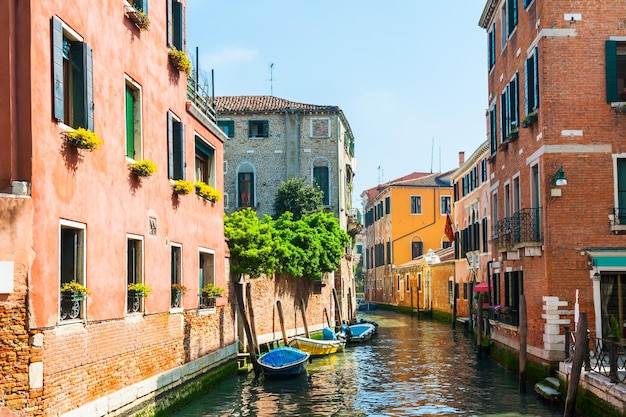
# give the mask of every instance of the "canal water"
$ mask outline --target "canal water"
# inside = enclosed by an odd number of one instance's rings
[[[518,379],[487,358],[477,359],[470,339],[464,336],[462,326],[453,331],[448,325],[387,311],[374,311],[359,316],[379,323],[378,333],[374,339],[364,344],[348,346],[344,352],[313,360],[308,366],[308,375],[282,381],[255,379],[253,374],[233,377],[200,399],[174,415],[174,417],[227,416],[489,416],[502,415],[554,417],[563,415],[563,407],[545,403],[536,396],[532,385],[528,384],[526,394],[518,394]]]

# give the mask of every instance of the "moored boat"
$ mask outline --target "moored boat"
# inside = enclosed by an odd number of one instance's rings
[[[310,357],[309,353],[293,347],[283,346],[274,349],[260,356],[257,361],[263,370],[266,377],[282,377],[295,376],[301,374],[306,371],[306,365],[307,361]]]
[[[359,343],[369,341],[377,330],[376,326],[371,323],[365,322],[348,326],[347,325],[348,329],[343,331],[346,333],[346,338],[348,343]]]
[[[345,347],[345,340],[337,339],[333,340],[313,339],[300,336],[296,336],[290,343],[290,346],[294,346],[305,352],[307,352],[312,356],[321,356],[335,353]]]

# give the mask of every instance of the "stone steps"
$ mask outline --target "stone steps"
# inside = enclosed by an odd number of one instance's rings
[[[551,401],[557,401],[561,400],[561,397],[559,389],[560,387],[560,382],[557,378],[553,377],[547,377],[542,381],[535,384],[535,389],[536,393],[545,399]]]

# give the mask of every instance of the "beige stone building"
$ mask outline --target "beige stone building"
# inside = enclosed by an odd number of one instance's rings
[[[271,96],[224,96],[215,98],[219,126],[228,137],[224,147],[224,208],[227,215],[241,208],[253,207],[259,215],[273,215],[273,205],[277,188],[288,179],[299,177],[312,184],[317,183],[324,193],[324,207],[338,218],[341,227],[353,237],[360,229],[357,214],[351,205],[356,162],[354,155],[354,138],[349,124],[342,110],[337,106],[304,104]],[[350,245],[339,269],[335,274],[334,285],[338,295],[342,320],[352,317],[355,306],[354,274],[352,259],[352,245]]]

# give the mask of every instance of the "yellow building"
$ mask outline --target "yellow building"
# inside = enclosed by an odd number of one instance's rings
[[[398,304],[395,295],[402,284],[394,275],[393,266],[401,265],[419,257],[431,249],[435,250],[452,246],[445,233],[447,214],[452,215],[453,188],[450,181],[450,176],[454,171],[443,173],[413,173],[365,191],[362,195],[365,201],[365,235],[364,254],[365,298],[369,301],[390,304]]]

